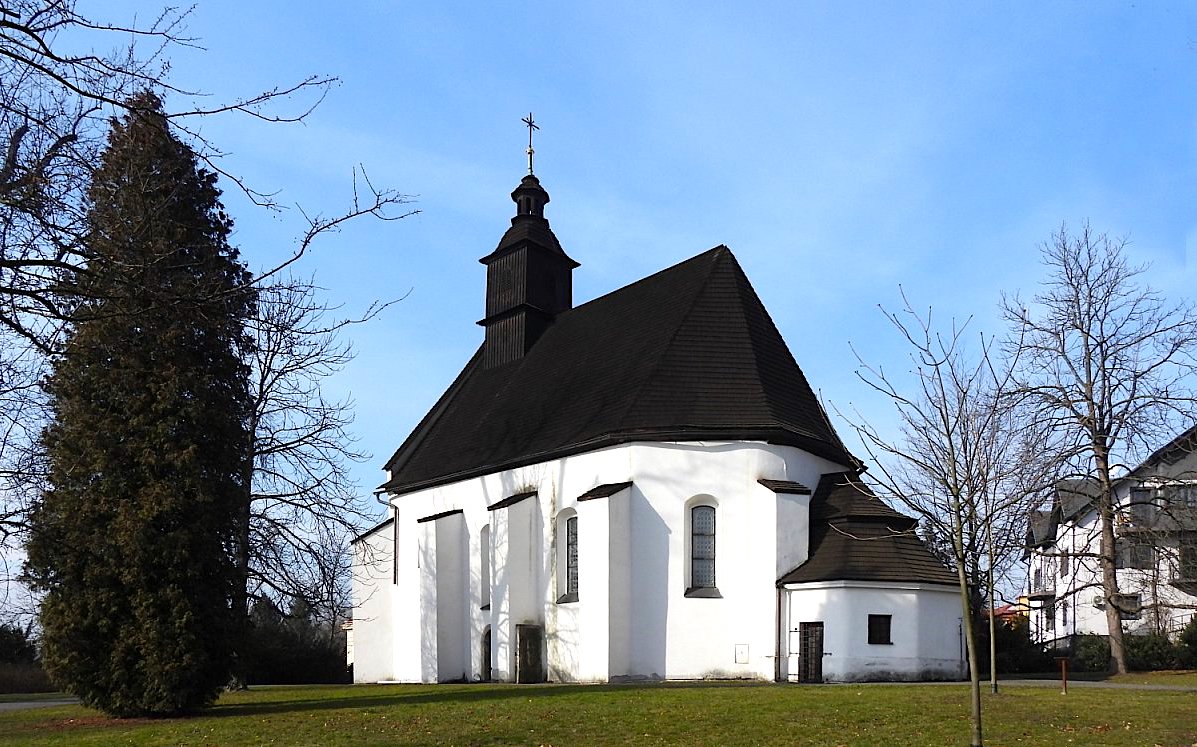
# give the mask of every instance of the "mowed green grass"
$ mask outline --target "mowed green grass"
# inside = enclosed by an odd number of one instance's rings
[[[194,718],[119,721],[77,706],[0,713],[0,745],[22,745],[578,745],[948,745],[967,744],[968,703],[965,685],[800,686],[726,683],[677,683],[632,686],[490,685],[295,687],[264,687],[227,695],[213,708]],[[1052,687],[1005,687],[1000,695],[985,695],[986,742],[991,745],[1192,745],[1197,742],[1197,693],[1075,688],[1065,697]]]

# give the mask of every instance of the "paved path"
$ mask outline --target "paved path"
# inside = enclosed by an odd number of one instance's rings
[[[1070,679],[1068,684],[1070,689],[1081,688],[1088,688],[1122,690],[1147,690],[1185,692],[1197,693],[1197,685],[1190,685],[1118,683],[1102,681],[1074,680]],[[968,680],[963,681],[895,682],[866,682],[830,683],[821,686],[849,687],[872,686],[890,687],[907,686],[955,686],[968,685]],[[998,683],[1000,689],[1011,686],[1018,687],[1039,687],[1061,689],[1061,682],[1057,679],[1001,679]],[[990,687],[989,679],[981,680],[982,692],[989,692]]]
[[[1069,689],[1079,688],[1172,691],[1197,693],[1197,686],[1187,685],[1130,683],[1117,683],[1102,681],[1070,680],[1068,684]],[[999,680],[999,689],[1004,686],[1034,686],[1060,688],[1062,683],[1058,680],[1032,679],[1017,679]],[[982,681],[982,688],[989,688],[989,681]]]
[[[0,712],[65,705],[78,703],[79,701],[73,698],[58,698],[51,699],[28,701],[0,702]]]

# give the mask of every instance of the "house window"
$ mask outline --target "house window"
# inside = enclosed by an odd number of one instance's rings
[[[1063,602],[1061,609],[1061,624],[1063,628],[1067,629],[1068,623],[1068,602]]]
[[[1140,594],[1118,594],[1113,597],[1115,606],[1119,612],[1120,619],[1125,620],[1140,620],[1142,607]]]
[[[697,505],[690,508],[690,582],[686,595],[699,596],[712,596],[711,592],[716,590],[716,508],[710,505]],[[713,596],[718,596],[717,591]]]
[[[490,571],[490,525],[485,525],[480,532],[480,570],[479,574],[481,609],[489,609],[491,604],[491,593],[492,581]]]
[[[1152,546],[1144,542],[1124,541],[1117,544],[1116,561],[1116,567],[1122,569],[1152,569],[1154,565],[1154,554]]]
[[[1179,557],[1178,578],[1186,580],[1197,579],[1197,532],[1183,532],[1180,537],[1179,548]]]
[[[1043,612],[1044,626],[1045,630],[1052,631],[1055,629],[1055,605],[1051,602],[1046,602],[1043,607]]]
[[[1060,578],[1063,579],[1069,574],[1070,557],[1067,553],[1060,555]]]
[[[891,625],[892,615],[869,614],[868,617],[868,644],[892,644],[891,633]]]
[[[579,596],[578,518],[575,511],[569,509],[559,514],[557,521],[557,568],[558,604],[578,601]]]
[[[1174,507],[1183,508],[1197,508],[1197,486],[1187,485],[1169,487],[1165,492],[1166,502]]]

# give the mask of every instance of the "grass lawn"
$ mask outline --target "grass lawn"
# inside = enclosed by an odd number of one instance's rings
[[[7,745],[394,745],[741,745],[955,745],[967,743],[967,687],[960,685],[860,686],[799,686],[723,683],[681,683],[634,686],[499,685],[264,687],[225,696],[215,707],[196,718],[118,721],[74,705],[0,713],[0,744]],[[1064,697],[1052,688],[1010,686],[1001,695],[984,697],[987,745],[1192,745],[1197,742],[1197,693],[1077,688]]]

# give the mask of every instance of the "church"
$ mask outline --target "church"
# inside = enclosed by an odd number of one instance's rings
[[[385,465],[387,480],[379,489],[389,506],[389,518],[354,540],[354,677],[357,682],[612,682],[633,680],[735,678],[801,682],[954,679],[963,676],[961,615],[956,577],[927,551],[914,532],[915,520],[889,508],[860,479],[864,466],[844,445],[730,249],[720,246],[587,303],[573,306],[572,273],[580,266],[563,249],[544,215],[549,196],[530,169],[512,194],[517,213],[495,249],[480,260],[486,269],[484,340],[473,357]]]

